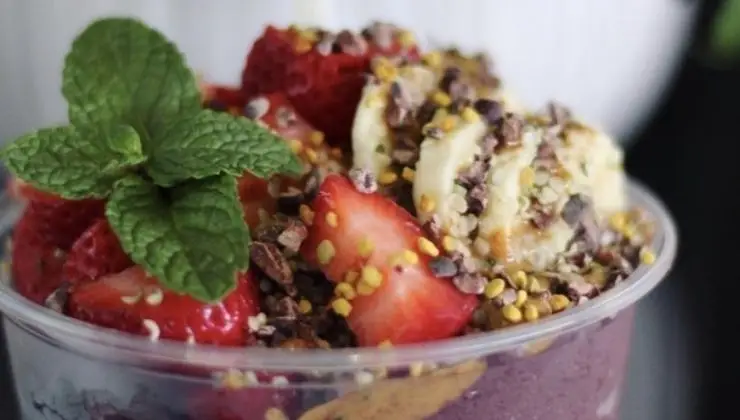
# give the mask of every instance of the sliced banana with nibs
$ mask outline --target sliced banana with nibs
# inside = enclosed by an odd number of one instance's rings
[[[375,59],[372,64],[373,74],[365,88],[355,116],[352,134],[354,166],[368,170],[379,179],[385,174],[386,181],[395,182],[405,178],[398,176],[402,168],[413,167],[418,157],[419,145],[426,134],[422,129],[441,108],[463,109],[476,98],[498,98],[508,112],[521,110],[521,105],[502,89],[499,79],[489,72],[489,67],[482,58],[464,56],[452,50],[429,53],[419,64],[396,63],[384,58]],[[461,117],[475,118],[476,114],[469,109]]]
[[[576,232],[590,227],[595,228],[600,220],[624,209],[624,176],[621,169],[622,153],[607,135],[573,120],[556,124],[552,118],[526,118],[504,111],[502,106],[493,101],[477,100],[473,107],[481,118],[473,119],[439,110],[427,130],[435,133],[422,141],[413,190],[413,196],[418,215],[423,221],[436,220],[445,236],[453,238],[454,250],[484,260],[521,264],[531,269],[542,269],[555,261],[571,244]]]
[[[393,133],[394,128],[402,128],[404,124],[412,124],[407,130],[414,130],[412,118],[423,103],[428,93],[434,89],[436,84],[435,74],[430,70],[420,65],[411,65],[398,68],[386,61],[375,64],[375,77],[365,86],[362,97],[356,113],[352,131],[352,142],[354,157],[354,166],[367,169],[377,176],[383,173],[391,164],[394,158],[393,153],[396,140]]]

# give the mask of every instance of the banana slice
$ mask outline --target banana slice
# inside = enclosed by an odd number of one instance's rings
[[[411,118],[425,100],[429,92],[435,89],[437,81],[434,72],[422,65],[412,65],[396,68],[388,62],[376,65],[376,73],[383,77],[370,81],[365,87],[354,120],[352,132],[352,143],[354,158],[354,166],[368,169],[376,176],[384,172],[393,161],[392,155],[394,143],[390,118],[394,117],[391,113],[396,113],[397,120]],[[404,121],[397,121],[400,126]]]
[[[625,207],[624,176],[621,166],[622,153],[607,135],[572,120],[559,129],[547,119],[523,117],[501,111],[503,118],[481,112],[491,108],[491,101],[476,101],[477,119],[460,115],[438,112],[431,124],[437,136],[427,136],[422,143],[413,190],[413,196],[418,215],[424,222],[434,218],[446,235],[445,246],[475,258],[515,264],[531,269],[544,269],[566,250],[580,225],[570,216],[563,217],[565,206],[585,208],[587,202],[592,202],[596,223]]]
[[[515,111],[524,109],[509,93],[502,89],[499,79],[492,75],[486,62],[478,57],[467,57],[454,50],[430,52],[420,64],[397,64],[382,58],[374,60],[372,67],[374,75],[365,87],[354,120],[352,135],[354,166],[368,170],[374,175],[388,182],[405,181],[396,174],[403,167],[413,167],[418,157],[419,145],[423,138],[422,129],[435,114],[438,109],[467,103],[476,97],[494,98],[503,103],[506,110]]]

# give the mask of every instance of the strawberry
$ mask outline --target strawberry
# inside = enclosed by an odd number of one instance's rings
[[[73,201],[57,199],[53,201],[33,201],[28,204],[14,231],[12,254],[12,275],[16,290],[28,299],[41,304],[46,298],[63,283],[62,267],[66,258],[66,253],[80,234],[88,227],[91,222],[103,215],[103,201],[87,200]]]
[[[91,225],[75,242],[68,253],[64,268],[64,277],[68,283],[73,284],[83,281],[95,280],[109,274],[117,273],[133,265],[131,260],[121,247],[118,239],[105,218],[101,218]]]
[[[325,57],[318,54],[312,54],[297,58],[289,70],[288,78],[290,84],[285,89],[298,112],[320,129],[324,131],[332,144],[337,145],[348,144],[356,108],[361,98],[363,88],[366,82],[365,74],[369,69],[370,57],[338,54]]]
[[[348,316],[348,323],[361,346],[374,346],[387,340],[394,344],[412,343],[445,338],[455,335],[467,324],[477,303],[476,296],[462,294],[449,280],[435,277],[428,266],[433,251],[419,243],[428,241],[417,220],[391,200],[377,193],[365,194],[357,191],[349,180],[339,175],[329,175],[322,184],[311,206],[314,214],[308,237],[300,251],[307,261],[316,265],[334,282],[339,283],[347,279],[347,273],[369,273],[355,285],[356,295],[350,299],[351,309]],[[383,281],[374,287],[367,287],[376,276],[371,276],[374,271]]]
[[[371,58],[378,56],[403,56],[410,59],[418,59],[418,52],[408,33],[392,26],[378,23],[363,31],[362,35],[345,30],[335,34],[320,30],[291,28],[283,31],[270,25],[253,46],[247,58],[242,77],[242,91],[248,96],[279,91],[286,92],[297,111],[316,127],[324,132],[333,145],[345,145],[349,138],[355,108],[360,98],[365,81],[364,74],[369,71]]]
[[[300,39],[298,31],[294,29],[282,30],[270,25],[265,30],[253,45],[247,57],[244,69],[242,73],[242,90],[247,97],[267,92],[268,93],[282,90],[288,66],[298,54],[296,42]]]
[[[183,341],[194,340],[199,343],[226,345],[243,345],[249,342],[250,336],[246,329],[247,318],[259,313],[257,283],[250,273],[240,275],[236,289],[218,303],[210,304],[201,302],[189,296],[162,289],[155,278],[148,276],[140,266],[134,266],[123,271],[103,277],[96,281],[79,283],[71,286],[68,303],[68,314],[72,317],[98,325],[136,334],[147,335],[153,334],[151,330],[153,323],[159,328],[158,338]]]
[[[289,142],[292,148],[305,163],[312,166],[324,166],[333,171],[340,171],[342,167],[342,155],[340,150],[331,148],[324,141],[324,134],[314,129],[305,119],[296,113],[284,94],[278,93],[259,95],[248,101],[239,98],[237,91],[231,88],[216,86],[205,86],[204,90],[209,98],[207,104],[219,104],[232,111],[238,109],[248,117],[264,124]],[[239,179],[239,191],[247,223],[254,228],[259,224],[259,212],[264,211],[268,214],[272,214],[276,211],[277,205],[275,196],[291,187],[302,189],[305,185],[305,178],[300,180],[286,177],[275,177],[270,181],[274,184],[269,187],[267,181],[246,173]]]
[[[21,201],[40,201],[53,203],[64,199],[57,195],[39,190],[33,187],[29,184],[20,179],[12,176],[8,182],[7,189],[11,197]]]

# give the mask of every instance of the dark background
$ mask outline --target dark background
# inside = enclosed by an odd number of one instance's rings
[[[732,264],[738,261],[740,206],[736,195],[740,194],[740,162],[738,158],[740,111],[740,64],[719,66],[708,57],[704,47],[708,27],[718,2],[710,1],[703,5],[703,12],[696,30],[694,46],[686,56],[681,70],[663,104],[650,123],[636,138],[628,152],[627,167],[630,173],[658,192],[673,213],[680,229],[680,247],[677,263],[670,277],[639,306],[634,356],[631,362],[631,380],[625,391],[624,420],[659,420],[728,419],[737,418],[736,404],[740,372],[738,357],[729,341],[740,330],[737,318],[740,275]],[[10,374],[0,362],[0,420],[16,419]],[[0,361],[5,359],[4,346],[0,345]]]

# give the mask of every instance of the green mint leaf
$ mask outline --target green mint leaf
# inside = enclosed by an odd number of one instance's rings
[[[107,204],[106,215],[113,229],[117,234],[123,247],[133,260],[159,279],[164,286],[174,291],[188,294],[200,300],[208,302],[218,301],[235,287],[237,273],[247,268],[249,260],[248,249],[250,242],[248,229],[243,219],[242,209],[237,197],[236,180],[227,174],[184,183],[174,188],[165,190],[134,175],[130,175],[116,184]]]
[[[108,196],[114,183],[123,176],[127,169],[145,161],[139,137],[131,126],[118,125],[110,127],[102,127],[92,130],[66,126],[43,129],[24,135],[8,145],[0,152],[0,156],[10,171],[23,180],[41,190],[57,194],[67,199],[102,198]]]
[[[156,147],[152,149],[147,169],[150,176],[158,185],[169,186],[186,179],[193,178],[198,179],[222,173],[238,176],[248,171],[261,178],[267,178],[278,173],[300,174],[302,167],[301,163],[283,139],[246,118],[208,110],[202,110],[196,115],[182,118],[173,123],[158,141]]]
[[[65,60],[62,91],[69,105],[69,118],[72,123],[81,126],[89,126],[108,121],[127,123],[137,129],[146,150],[171,120],[180,115],[195,112],[200,108],[200,94],[196,80],[179,50],[160,33],[137,20],[124,18],[109,18],[96,21],[86,28],[75,40]]]

